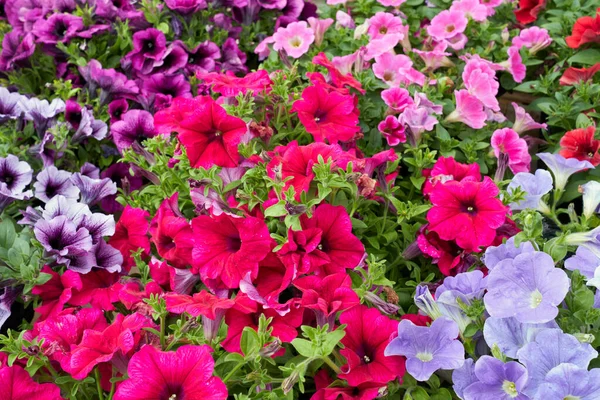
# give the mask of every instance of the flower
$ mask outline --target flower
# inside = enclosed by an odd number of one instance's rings
[[[131,65],[136,72],[145,75],[150,73],[154,67],[161,65],[167,51],[166,44],[166,39],[164,33],[154,28],[150,28],[133,33],[133,49],[125,57],[131,61]]]
[[[73,38],[78,36],[84,28],[83,18],[66,13],[64,14],[51,14],[48,19],[41,19],[34,24],[32,32],[36,36],[36,40],[41,43],[48,44],[67,43]]]
[[[165,0],[165,3],[169,9],[177,12],[183,15],[189,15],[207,7],[207,4],[205,0]]]
[[[211,86],[213,92],[221,94],[228,97],[234,97],[241,93],[244,94],[250,91],[256,94],[269,91],[272,83],[267,70],[260,70],[246,74],[242,79],[237,77],[229,70],[225,74],[213,73],[205,73],[199,72],[195,75],[204,81],[204,84]]]
[[[446,276],[454,274],[459,270],[464,250],[457,246],[454,241],[447,241],[441,240],[436,232],[425,232],[426,228],[424,228],[417,236],[417,245],[423,254],[432,258],[432,263],[437,265],[441,273]]]
[[[277,51],[283,49],[291,58],[299,58],[309,50],[310,46],[315,40],[315,35],[313,30],[309,28],[307,22],[303,21],[289,23],[286,28],[280,27],[273,35],[274,42],[273,49]]]
[[[229,299],[222,299],[202,289],[202,291],[191,296],[183,294],[169,293],[164,296],[167,310],[172,313],[181,314],[185,312],[194,317],[204,316],[215,321],[217,313],[222,310],[226,310],[234,306],[235,302]]]
[[[522,82],[526,75],[526,67],[523,62],[520,53],[519,49],[515,46],[511,46],[507,51],[508,59],[500,64],[504,69],[510,72],[513,77],[514,81],[518,83]]]
[[[523,24],[528,24],[533,22],[537,20],[539,14],[546,4],[546,0],[519,0],[519,7],[514,13],[518,21]]]
[[[526,132],[530,130],[539,129],[547,129],[547,124],[543,123],[541,124],[534,121],[532,117],[521,107],[517,104],[513,102],[512,105],[514,109],[515,113],[515,120],[513,124],[512,129],[516,132],[520,134]]]
[[[464,399],[464,390],[470,385],[478,381],[474,371],[474,362],[472,358],[467,358],[464,363],[461,367],[454,370],[452,374],[453,389],[455,393],[460,399]]]
[[[135,142],[141,142],[146,139],[157,135],[154,127],[152,115],[148,112],[143,110],[130,110],[125,113],[119,121],[114,122],[111,126],[111,133],[117,149],[121,152],[125,149],[129,148]]]
[[[452,157],[442,157],[444,156],[438,158],[433,167],[429,172],[428,178],[425,182],[422,190],[424,195],[428,196],[431,192],[436,184],[445,182],[451,180],[460,181],[468,177],[472,178],[476,181],[480,181],[481,177],[479,164],[475,163],[469,164],[463,164],[458,162]]]
[[[402,88],[389,88],[385,89],[381,92],[381,96],[386,105],[395,112],[401,113],[408,107],[414,104],[414,100],[410,97],[410,93],[406,89]]]
[[[475,251],[481,246],[487,246],[491,244],[495,237],[497,229],[504,223],[506,210],[501,201],[495,197],[499,194],[498,188],[489,177],[485,177],[483,182],[477,182],[466,178],[462,182],[451,181],[434,186],[429,198],[433,204],[427,215],[429,223],[429,230],[437,233],[444,240],[455,240],[461,248],[471,251]]]
[[[497,264],[490,272],[488,280],[488,291],[484,298],[484,302],[487,310],[491,316],[501,318],[514,317],[522,323],[543,323],[553,320],[558,314],[558,306],[564,299],[569,289],[569,279],[564,271],[555,267],[552,258],[546,253],[535,251],[521,254],[512,259],[506,259]]]
[[[216,68],[217,62],[221,57],[221,51],[217,44],[207,40],[207,41],[201,43],[195,48],[191,50],[188,50],[188,58],[187,63],[185,66],[185,71],[191,75],[199,71],[213,72]]]
[[[584,276],[588,279],[590,279],[594,277],[596,269],[600,266],[600,258],[594,253],[589,249],[583,246],[577,248],[575,255],[572,256],[565,260],[564,265],[566,269],[573,271],[577,270]]]
[[[509,205],[511,209],[516,211],[519,210],[530,209],[546,211],[550,208],[542,201],[542,197],[553,189],[553,183],[551,174],[548,171],[539,169],[535,171],[535,175],[527,172],[520,172],[516,174],[508,185],[507,190],[509,193],[513,193],[517,187],[525,192],[525,198],[517,203],[512,203]]]
[[[82,290],[82,282],[78,273],[68,270],[61,274],[55,272],[47,265],[42,268],[41,272],[48,274],[52,277],[44,284],[35,286],[32,290],[32,294],[38,295],[42,302],[40,306],[34,310],[41,315],[38,321],[47,319],[58,315],[62,312],[63,308],[71,298],[73,289]]]
[[[589,161],[592,165],[596,166],[600,164],[600,155],[597,150],[600,149],[600,140],[594,140],[595,130],[595,126],[590,126],[585,128],[576,129],[566,132],[560,141],[561,150],[560,150],[559,154],[567,159],[574,158],[581,161]]]
[[[0,86],[0,123],[4,123],[10,120],[14,120],[20,117],[24,111],[22,108],[22,96],[17,93],[13,93],[9,92],[6,88]]]
[[[372,40],[379,39],[386,35],[395,35],[399,34],[403,36],[405,33],[405,28],[400,18],[393,15],[394,14],[383,12],[378,12],[369,19],[368,34]]]
[[[415,146],[418,144],[424,131],[432,131],[438,122],[438,120],[431,114],[431,110],[426,107],[421,107],[417,105],[413,105],[406,108],[399,118],[399,121],[403,124],[408,126],[409,130],[405,131],[408,135],[410,143]]]
[[[590,344],[580,342],[572,335],[563,333],[560,329],[544,329],[538,333],[534,341],[527,344],[517,352],[517,357],[519,361],[526,366],[529,376],[529,381],[525,389],[525,393],[531,397],[534,396],[538,389],[544,382],[548,374],[553,368],[565,363],[573,364],[578,367],[587,369],[590,361],[599,355]]]
[[[53,383],[46,383],[40,384],[33,380],[27,371],[20,366],[15,364],[11,367],[0,364],[0,380],[3,385],[2,393],[0,399],[5,400],[17,400],[21,399],[36,400],[63,400],[60,394],[60,388]]]
[[[100,98],[102,104],[106,104],[115,99],[126,97],[131,97],[137,94],[139,91],[138,85],[133,80],[128,80],[126,76],[113,69],[103,69],[101,63],[96,60],[90,60],[85,67],[79,67],[79,71],[89,87],[90,92],[94,95],[98,87],[101,91]]]
[[[194,240],[193,257],[193,266],[200,274],[203,279],[220,280],[229,288],[237,288],[241,280],[249,273],[252,279],[256,278],[258,271],[258,263],[265,258],[271,250],[272,241],[265,221],[260,218],[248,216],[241,218],[232,217],[226,214],[215,216],[200,215],[192,220],[192,227]]]
[[[318,248],[323,234],[322,230],[317,228],[312,228],[298,231],[294,231],[290,228],[288,231],[288,240],[282,246],[276,254],[282,261],[285,266],[293,270],[295,275],[307,274],[315,271],[320,267],[329,263],[331,260],[328,255]]]
[[[491,138],[491,144],[495,155],[498,159],[500,165],[500,154],[502,153],[508,155],[508,165],[513,173],[528,172],[530,168],[531,157],[528,151],[528,146],[525,140],[519,137],[518,133],[509,128],[495,130]]]
[[[569,178],[572,174],[595,167],[588,161],[580,161],[574,158],[567,159],[558,154],[542,153],[538,153],[537,155],[548,167],[552,172],[554,176],[556,189],[560,190],[564,189]]]
[[[360,130],[358,123],[358,111],[355,107],[354,100],[352,96],[339,93],[335,91],[328,91],[321,83],[304,89],[302,93],[302,99],[296,100],[293,104],[292,111],[298,113],[298,117],[305,128],[313,137],[316,142],[323,142],[326,140],[330,143],[336,143],[339,141],[350,141]]]
[[[544,323],[521,323],[515,317],[503,318],[490,317],[486,319],[483,331],[485,341],[490,348],[497,346],[507,356],[511,358],[517,358],[517,352],[527,344],[535,340],[537,333],[549,328],[558,328],[558,324],[554,320]]]
[[[147,257],[150,253],[150,241],[148,237],[149,224],[148,220],[149,216],[148,212],[139,208],[133,208],[127,204],[115,226],[115,232],[110,238],[108,243],[119,251],[123,257],[124,263],[124,267],[129,268],[135,264],[131,253],[141,248],[142,250],[142,257]]]
[[[485,122],[487,118],[487,115],[484,110],[484,105],[476,97],[472,95],[465,89],[455,91],[456,105],[456,109],[446,117],[446,121],[451,122],[462,122],[474,129],[479,129],[486,125]]]
[[[467,17],[472,19],[478,22],[482,22],[486,20],[488,15],[488,7],[490,1],[481,3],[477,0],[461,0],[457,1],[454,1],[450,7],[450,11],[454,11],[463,13]]]
[[[333,380],[328,374],[325,369],[321,369],[316,373],[314,378],[317,391],[311,398],[310,400],[324,400],[341,398],[345,400],[373,400],[379,397],[387,389],[386,385],[378,384],[380,383],[369,382],[359,385],[356,387],[349,386],[345,387],[330,387]]]
[[[587,82],[593,79],[593,78],[598,71],[600,71],[600,62],[588,68],[578,68],[570,67],[566,69],[559,81],[560,85],[567,86],[573,85],[577,84],[581,82]]]
[[[333,24],[334,20],[330,18],[323,19],[319,19],[314,17],[309,17],[307,20],[310,27],[313,30],[315,39],[314,38],[314,42],[317,47],[320,47],[323,41],[326,30]]]
[[[116,184],[110,178],[94,179],[76,172],[70,178],[71,182],[78,188],[81,196],[80,202],[89,205],[93,205],[110,195],[116,194],[117,190]]]
[[[496,97],[499,88],[499,84],[495,77],[495,71],[486,63],[473,58],[473,59],[468,60],[463,71],[462,76],[465,86],[470,94],[474,96],[486,107],[494,111],[499,111],[500,107]]]
[[[36,238],[49,254],[58,256],[60,258],[68,256],[77,255],[90,251],[92,247],[92,239],[87,229],[83,227],[79,228],[71,221],[66,216],[60,215],[48,221],[43,219],[38,221],[35,225],[34,232]],[[65,260],[68,266],[68,260]]]
[[[403,125],[399,122],[397,118],[391,115],[388,115],[385,120],[380,122],[378,125],[378,129],[381,134],[386,138],[388,145],[393,146],[397,146],[398,144],[406,142],[406,138],[405,129]]]
[[[16,156],[10,154],[3,158],[0,156],[0,193],[5,192],[9,192],[14,195],[25,195],[29,193],[22,193],[30,182],[31,182],[33,173],[32,169],[28,163],[24,161],[20,161]]]
[[[11,315],[11,308],[18,295],[20,294],[20,290],[9,286],[3,287],[3,292],[0,296],[0,329]]]
[[[409,85],[415,83],[422,85],[424,84],[424,77],[417,71],[412,68],[413,62],[407,55],[397,55],[390,52],[386,52],[382,54],[375,56],[375,62],[372,67],[375,76],[385,82],[391,89],[400,85]]]
[[[530,398],[522,393],[528,379],[527,371],[525,367],[517,362],[512,361],[505,364],[504,362],[493,357],[485,355],[478,359],[475,365],[474,372],[477,381],[463,389],[463,398],[466,400],[483,400],[488,399],[509,400],[514,399],[523,400],[527,400]]]
[[[41,138],[47,129],[54,126],[57,115],[63,112],[65,108],[65,103],[60,99],[56,98],[49,102],[46,100],[40,100],[36,97],[28,98],[21,96],[19,105],[21,109],[25,114],[25,119],[33,122],[37,133]]]
[[[434,71],[441,67],[450,67],[454,65],[452,61],[447,57],[452,54],[445,51],[448,46],[446,42],[440,42],[431,50],[426,51],[415,49],[411,50],[415,53],[424,61],[425,65],[427,71]],[[468,1],[469,2],[478,0],[463,0],[462,2]],[[459,4],[454,2],[453,7],[455,4]]]
[[[587,16],[580,17],[574,24],[571,36],[566,37],[565,40],[568,46],[575,49],[587,43],[600,43],[600,12],[597,12],[595,17]]]
[[[583,214],[586,218],[590,218],[596,211],[600,203],[600,182],[594,181],[590,181],[585,184],[580,186],[579,190],[584,195],[582,196],[583,202]]]
[[[437,41],[451,40],[465,31],[468,21],[463,12],[458,11],[444,10],[438,14],[432,19],[430,24],[427,28],[427,33]]]
[[[212,349],[206,345],[199,346],[191,345],[186,345],[179,348],[174,352],[162,352],[147,344],[131,358],[128,367],[128,379],[120,384],[115,394],[115,400],[156,400],[170,398],[179,398],[193,400],[226,400],[228,395],[226,385],[217,377],[213,377],[214,360],[211,355]]]
[[[115,309],[113,304],[119,300],[118,294],[123,286],[119,281],[119,274],[103,269],[92,269],[94,270],[80,276],[82,283],[82,290],[74,290],[69,303],[76,306],[81,306],[89,304],[93,307],[102,310],[111,311]]]
[[[37,175],[34,185],[35,193],[35,197],[44,202],[47,202],[57,195],[61,195],[69,199],[77,199],[79,195],[79,189],[74,185],[70,179],[72,174],[66,171],[58,170],[55,166],[51,166],[44,169]]]
[[[548,32],[546,29],[533,26],[534,27],[527,28],[520,31],[518,36],[514,37],[512,41],[512,45],[518,48],[525,47],[529,49],[529,54],[532,55],[545,48],[549,46],[552,42]]]
[[[36,46],[35,45],[33,33],[24,33],[13,30],[6,33],[2,41],[2,50],[0,56],[0,70],[5,71],[9,71],[16,67],[21,67],[25,65],[28,59],[35,51]]]
[[[152,221],[150,228],[151,240],[155,244],[158,254],[173,265],[176,268],[185,268],[192,263],[192,258],[193,238],[192,229],[187,219],[183,218],[178,208],[178,193],[175,193],[171,198],[164,200]]]
[[[592,400],[596,398],[600,398],[600,369],[597,368],[589,370],[570,363],[563,363],[550,370],[546,376],[544,382],[539,387],[535,395],[534,400],[540,400],[554,398],[569,399]]]
[[[464,362],[464,347],[458,339],[459,329],[455,322],[445,317],[435,319],[429,327],[417,326],[408,320],[402,320],[398,326],[398,337],[393,339],[387,346],[384,352],[386,356],[402,355],[406,357],[406,369],[417,381],[427,381],[437,369],[455,369],[461,367]]]
[[[358,305],[340,314],[340,323],[347,324],[346,334],[341,341],[345,348],[339,351],[346,359],[348,364],[342,368],[343,374],[339,374],[339,378],[346,379],[351,386],[357,386],[367,382],[386,383],[397,378],[401,379],[405,372],[405,359],[398,354],[389,354],[387,350],[391,347],[390,339],[398,327],[398,321],[389,318],[374,308],[369,308],[363,305]]]

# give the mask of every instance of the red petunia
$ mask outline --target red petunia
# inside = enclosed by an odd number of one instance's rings
[[[248,73],[243,77],[237,77],[231,70],[224,73],[198,71],[196,75],[201,80],[207,85],[212,87],[212,92],[221,94],[227,97],[234,97],[241,93],[244,94],[251,90],[255,95],[264,92],[268,93],[273,83],[270,78],[267,70],[259,70],[255,72]]]
[[[195,270],[199,271],[203,280],[207,279],[214,280],[220,279],[228,288],[237,288],[241,279],[250,273],[250,279],[255,279],[258,272],[258,263],[269,254],[273,242],[266,224],[262,218],[248,216],[243,218],[235,218],[226,214],[211,217],[204,215],[193,218],[192,223],[194,242],[193,257]]]
[[[575,49],[587,43],[600,43],[600,7],[595,16],[596,17],[586,16],[579,18],[575,23],[573,27],[572,35],[567,37],[565,40],[568,46]]]
[[[596,63],[596,64],[588,68],[578,68],[570,67],[566,69],[559,81],[560,85],[567,86],[578,84],[580,82],[587,82],[592,80],[594,76],[600,69],[600,63]]]
[[[348,364],[341,369],[346,373],[338,375],[341,379],[346,379],[350,385],[355,386],[368,382],[375,383],[387,383],[397,378],[402,378],[405,372],[405,359],[401,356],[384,356],[384,350],[397,331],[398,322],[383,315],[376,308],[369,308],[363,305],[358,305],[342,313],[340,317],[340,323],[347,324],[346,334],[341,341],[345,348],[339,351],[347,360]]]
[[[288,240],[280,249],[277,254],[286,267],[294,271],[294,276],[306,274],[313,272],[318,268],[331,262],[330,257],[318,248],[321,242],[323,232],[318,227],[299,231],[288,230]]]
[[[109,240],[109,244],[121,252],[124,261],[123,265],[127,271],[134,264],[134,260],[131,254],[139,249],[143,249],[142,256],[145,257],[150,253],[150,241],[148,237],[149,221],[148,223],[149,214],[147,211],[127,205],[124,210],[115,226],[115,233]]]
[[[540,12],[546,5],[546,0],[519,0],[519,8],[514,11],[516,18],[520,23],[524,24],[528,24],[536,21]]]
[[[324,52],[320,52],[317,56],[313,57],[313,64],[320,65],[326,68],[332,83],[336,88],[341,89],[346,87],[353,88],[360,92],[361,94],[365,94],[366,92],[362,87],[360,82],[353,77],[351,73],[342,74],[337,68],[327,57]]]
[[[194,317],[203,316],[213,320],[216,320],[216,313],[220,310],[225,310],[231,308],[235,303],[233,300],[220,298],[204,290],[191,296],[182,294],[170,293],[165,296],[166,305],[167,311],[177,314],[181,314],[185,312]]]
[[[318,268],[322,273],[329,274],[339,272],[345,272],[345,269],[352,269],[358,266],[363,258],[365,251],[364,247],[360,240],[352,233],[352,223],[344,206],[334,206],[327,204],[321,204],[314,211],[312,218],[310,218],[305,214],[300,217],[301,225],[304,230],[316,228],[322,231],[321,238],[317,248],[327,255],[331,261],[327,264]]]
[[[119,292],[123,286],[119,281],[119,273],[112,273],[102,269],[93,269],[92,271],[81,276],[82,286],[81,290],[74,289],[69,304],[80,306],[88,305],[89,304],[93,307],[107,311],[111,311],[115,309],[113,303],[119,302]]]
[[[595,131],[595,126],[590,126],[585,128],[576,129],[566,132],[560,141],[561,150],[560,150],[559,154],[566,158],[575,158],[581,161],[587,160],[595,166],[600,165],[600,155],[598,151],[600,147],[600,140],[594,139]]]
[[[177,207],[177,202],[178,194],[176,193],[169,199],[163,201],[151,223],[150,230],[152,241],[155,245],[159,255],[169,262],[176,268],[184,268],[191,264],[192,256],[193,240],[192,229],[187,219],[183,218]]]
[[[336,143],[339,141],[351,141],[360,130],[358,123],[358,113],[352,96],[343,94],[333,91],[329,92],[326,88],[320,85],[306,87],[302,93],[302,99],[294,102],[292,109],[293,112],[297,112],[301,122],[308,132],[312,134],[316,142],[323,142],[326,140],[330,143]]]
[[[41,384],[34,381],[26,370],[16,364],[11,367],[7,366],[0,367],[0,381],[2,385],[0,392],[0,400],[63,400],[60,394],[60,388],[53,383],[45,383]]]
[[[212,349],[206,345],[201,346],[187,345],[178,348],[176,352],[163,352],[147,344],[132,357],[128,366],[128,379],[120,384],[114,396],[114,400],[151,400],[174,399],[197,400],[227,400],[227,386],[218,378],[213,376],[214,361],[211,355]]]
[[[171,106],[156,113],[154,117],[154,125],[158,133],[162,134],[169,135],[173,132],[179,132],[183,120],[190,117],[197,109],[212,101],[211,96],[199,96],[193,99],[189,98],[178,97],[172,100]]]
[[[437,233],[442,240],[455,240],[459,247],[469,251],[477,251],[482,246],[489,246],[493,241],[496,235],[496,231],[505,221],[506,208],[498,198],[499,189],[489,177],[485,177],[482,183],[469,179],[464,179],[460,182],[452,181],[436,185],[430,195],[430,199],[433,204],[427,215],[429,223],[429,230]]]
[[[373,400],[380,397],[387,389],[386,385],[374,382],[366,382],[355,387],[350,386],[344,387],[333,386],[331,385],[334,381],[328,374],[325,369],[321,369],[316,373],[314,378],[317,391],[309,400]]]
[[[467,164],[458,163],[453,157],[439,157],[431,170],[427,172],[428,174],[422,190],[424,195],[428,196],[431,192],[436,184],[440,182],[442,183],[449,180],[453,180],[460,181],[466,177],[470,177],[478,181],[481,179],[480,168],[477,163]]]
[[[41,305],[34,310],[41,315],[38,322],[57,315],[62,311],[65,304],[71,299],[73,290],[82,290],[82,284],[79,273],[67,270],[61,275],[54,271],[48,266],[43,266],[41,272],[51,275],[51,279],[42,285],[35,286],[32,290],[32,294],[38,295],[41,301]]]

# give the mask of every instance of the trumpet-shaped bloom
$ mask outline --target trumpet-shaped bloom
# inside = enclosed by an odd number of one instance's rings
[[[539,129],[547,129],[547,124],[543,123],[541,124],[534,121],[532,117],[525,110],[517,104],[513,102],[512,105],[514,109],[515,113],[515,120],[513,124],[512,129],[516,132],[520,134],[526,132],[530,130]]]
[[[115,226],[115,232],[109,240],[109,244],[121,252],[124,260],[124,266],[129,267],[134,266],[134,261],[131,253],[139,249],[143,249],[142,255],[147,256],[150,252],[150,241],[148,237],[149,224],[148,220],[149,214],[147,211],[127,205],[124,210]]]
[[[558,306],[564,299],[569,289],[569,279],[564,271],[554,267],[554,262],[548,254],[535,251],[516,256],[513,260],[507,259],[502,261],[495,266],[490,273],[488,283],[488,291],[484,298],[487,311],[494,317],[505,318],[513,316],[522,323],[543,323],[553,320],[558,314]]]
[[[513,317],[505,318],[500,318],[490,317],[486,319],[483,331],[484,338],[487,345],[491,348],[495,345],[507,356],[511,358],[517,358],[517,352],[527,344],[535,340],[536,335],[542,330],[550,328],[558,328],[558,324],[553,320],[542,324],[522,323]]]
[[[530,168],[531,157],[528,151],[528,146],[525,140],[519,137],[518,133],[509,128],[505,128],[494,131],[491,140],[491,144],[495,155],[499,160],[501,152],[508,156],[508,165],[513,173],[528,172]]]
[[[600,140],[594,140],[595,130],[596,130],[594,126],[590,126],[585,128],[576,129],[566,132],[560,141],[561,150],[560,150],[559,154],[567,159],[574,158],[581,161],[589,161],[592,165],[596,166],[600,164],[600,155],[598,151],[600,148]]]
[[[575,255],[565,260],[564,265],[566,269],[573,271],[577,270],[584,276],[588,279],[590,279],[594,277],[596,269],[600,266],[600,258],[589,249],[583,246],[577,248]]]
[[[522,47],[528,48],[530,54],[534,54],[539,51],[549,46],[552,42],[548,32],[546,29],[533,26],[534,27],[527,28],[520,31],[519,36],[514,37],[511,44],[519,49]]]
[[[225,310],[231,308],[235,304],[233,300],[219,298],[204,290],[191,296],[183,294],[169,293],[165,296],[166,306],[167,310],[173,313],[180,314],[185,312],[194,317],[205,316],[210,319],[214,320],[219,310]]]
[[[33,185],[35,190],[35,197],[46,203],[55,196],[60,195],[70,199],[77,199],[79,195],[79,189],[74,185],[70,179],[72,174],[70,172],[59,170],[55,166],[51,166],[41,171],[36,177],[36,181]]]
[[[580,190],[584,196],[582,196],[583,202],[583,215],[589,218],[595,213],[597,209],[600,204],[600,182],[594,181],[590,181],[585,184],[580,186]]]
[[[548,167],[553,173],[555,180],[555,187],[558,189],[564,189],[569,178],[573,174],[587,169],[594,168],[593,164],[586,160],[584,161],[580,161],[574,158],[567,159],[558,154],[542,153],[538,153],[537,155]]]
[[[33,380],[27,371],[18,365],[9,366],[0,364],[0,382],[2,382],[2,389],[0,392],[0,400],[63,400],[60,394],[60,388],[53,383],[46,383],[40,384]]]
[[[280,27],[273,36],[274,42],[273,49],[277,51],[283,49],[284,49],[289,56],[293,58],[299,58],[309,50],[310,46],[315,40],[315,35],[313,29],[309,28],[307,22],[303,21],[289,23],[286,28]]]
[[[547,206],[541,202],[542,197],[551,191],[553,187],[552,175],[547,170],[536,170],[535,175],[527,172],[520,172],[515,175],[507,187],[507,192],[512,193],[517,188],[519,188],[525,192],[525,198],[520,201],[509,205],[512,210],[522,210],[527,209],[544,210]]]
[[[534,400],[557,399],[568,399],[591,400],[600,398],[600,369],[596,368],[588,371],[586,368],[582,368],[576,365],[568,363],[563,363],[549,371],[540,387],[535,395]]]
[[[600,12],[597,11],[595,17],[589,16],[584,16],[578,19],[574,24],[571,36],[564,38],[568,46],[575,49],[587,43],[600,43]]]
[[[457,11],[445,10],[436,15],[431,21],[430,25],[426,28],[429,35],[439,42],[447,39],[451,39],[462,33],[466,28],[468,21],[463,12]]]
[[[491,271],[500,262],[506,259],[512,260],[517,256],[524,253],[533,252],[534,250],[533,245],[527,241],[522,243],[517,247],[514,243],[515,238],[509,238],[506,242],[497,246],[492,246],[487,248],[483,260],[487,268]]]
[[[499,88],[499,84],[495,77],[495,71],[486,63],[473,58],[473,59],[468,60],[463,71],[462,76],[465,86],[470,94],[474,96],[486,107],[494,111],[499,111],[500,107],[496,97]]]
[[[466,400],[485,400],[489,399],[506,400],[529,400],[529,397],[522,393],[527,382],[528,376],[526,368],[522,365],[514,361],[506,363],[493,357],[484,355],[476,361],[474,372],[477,381],[466,387],[463,391],[463,398]]]
[[[479,129],[486,125],[485,122],[487,118],[487,114],[484,110],[484,106],[478,98],[472,95],[466,89],[462,89],[455,92],[456,104],[456,108],[452,113],[447,116],[446,120],[450,122],[462,122],[474,129]]]

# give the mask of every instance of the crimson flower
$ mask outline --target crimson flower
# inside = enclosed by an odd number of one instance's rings
[[[464,252],[454,241],[449,241],[441,240],[438,234],[432,231],[426,232],[426,227],[425,229],[421,229],[417,236],[417,245],[422,252],[433,259],[433,263],[437,265],[441,273],[446,276],[451,276],[456,275],[460,266],[461,259]]]
[[[288,230],[288,240],[280,249],[277,254],[286,267],[294,271],[294,275],[302,275],[314,272],[317,268],[332,262],[328,255],[318,248],[322,238],[323,230],[316,228],[311,228],[299,231]]]
[[[422,190],[424,195],[428,196],[431,192],[437,183],[452,180],[460,181],[466,177],[470,177],[478,181],[481,179],[480,170],[478,163],[464,164],[458,162],[452,157],[445,157],[441,156],[436,162],[433,167],[428,173],[427,177]]]
[[[115,248],[122,254],[124,262],[123,267],[127,270],[134,265],[134,260],[131,253],[139,249],[143,249],[142,255],[147,256],[150,252],[150,242],[148,237],[149,221],[148,223],[149,214],[147,211],[127,205],[124,210],[115,226],[115,232],[108,243]]]
[[[578,68],[570,67],[566,70],[562,76],[559,81],[560,85],[567,86],[574,85],[582,81],[587,82],[591,80],[598,71],[600,71],[600,63],[596,63],[596,64],[588,68]]]
[[[308,132],[312,134],[316,142],[323,142],[326,140],[330,143],[336,143],[339,141],[351,141],[359,131],[358,120],[359,115],[355,105],[354,98],[349,95],[345,95],[335,91],[330,92],[322,85],[316,85],[305,88],[302,93],[302,99],[294,102],[292,111],[297,112],[301,122]]]
[[[520,23],[524,24],[528,24],[536,21],[540,12],[546,5],[546,0],[519,0],[519,8],[514,11],[516,18]]]
[[[226,385],[217,377],[213,377],[214,361],[211,355],[212,349],[206,345],[199,346],[187,345],[178,348],[176,352],[162,352],[147,344],[132,357],[128,366],[128,379],[120,384],[115,394],[114,400],[161,400],[174,399],[197,400],[226,400],[228,395]]]
[[[330,386],[334,381],[328,374],[325,369],[321,369],[316,373],[314,378],[317,391],[311,398],[310,400],[373,400],[379,397],[386,391],[387,387],[381,383],[371,382],[366,382],[355,387],[350,386],[342,387]]]
[[[589,16],[580,17],[575,23],[573,27],[572,35],[565,38],[565,40],[568,46],[575,49],[587,43],[600,43],[600,9],[599,7],[595,17]]]
[[[169,135],[173,132],[179,132],[183,120],[189,117],[198,109],[213,100],[208,96],[199,96],[195,98],[191,98],[177,97],[172,100],[171,106],[156,113],[154,117],[154,123],[156,131],[161,134]]]
[[[193,237],[192,230],[188,221],[182,217],[177,207],[178,192],[169,199],[163,201],[151,223],[150,230],[152,241],[155,245],[159,255],[169,262],[176,268],[184,268],[190,264],[192,259]]]
[[[347,324],[346,334],[341,341],[345,348],[339,351],[347,360],[348,364],[341,369],[346,372],[338,376],[342,379],[346,379],[350,385],[355,386],[368,382],[375,383],[387,383],[397,378],[401,379],[405,372],[405,358],[400,356],[384,356],[384,350],[396,333],[399,321],[393,320],[382,314],[375,308],[369,308],[363,305],[358,305],[340,314],[340,323]]]
[[[240,280],[249,273],[252,279],[256,278],[258,271],[258,263],[266,257],[271,250],[272,242],[268,228],[265,222],[262,218],[247,216],[243,218],[238,218],[225,214],[218,216],[198,216],[192,220],[192,227],[194,239],[193,257],[195,270],[199,271],[202,278],[214,280],[220,279],[228,288],[238,288]]]
[[[216,318],[216,313],[220,310],[225,310],[231,308],[235,303],[233,300],[220,298],[204,290],[191,296],[183,294],[169,293],[165,297],[167,311],[177,314],[181,314],[185,312],[194,317],[205,316],[210,319],[215,320]]]
[[[16,364],[11,367],[7,366],[0,367],[0,381],[2,384],[2,389],[0,389],[0,400],[63,400],[60,394],[60,388],[53,383],[47,383],[41,384],[34,381],[26,370]]]
[[[576,129],[566,132],[560,141],[561,150],[560,150],[559,154],[566,158],[575,158],[581,161],[587,160],[595,166],[600,165],[600,154],[597,152],[600,147],[600,140],[594,139],[595,131],[595,126],[590,126],[585,128]]]
[[[52,316],[56,316],[62,311],[65,304],[71,299],[73,289],[82,290],[82,284],[79,273],[67,270],[61,275],[54,271],[47,265],[42,268],[41,272],[52,275],[50,279],[42,285],[35,286],[32,290],[32,294],[38,295],[41,301],[41,305],[34,310],[41,315],[38,321],[44,320]]]
[[[257,94],[264,92],[268,92],[271,90],[272,82],[266,70],[260,70],[246,74],[244,77],[239,78],[231,71],[227,71],[223,73],[198,71],[196,74],[199,79],[203,81],[205,85],[212,86],[212,92],[221,94],[227,97],[234,97],[241,93],[245,94],[246,92],[251,91]]]
[[[323,266],[319,267],[321,271],[328,273],[345,272],[345,269],[352,269],[359,265],[364,255],[365,251],[364,247],[360,240],[352,234],[352,224],[346,210],[343,206],[334,206],[327,204],[321,204],[314,211],[312,218],[308,218],[306,214],[302,215],[300,218],[301,225],[303,230],[312,229],[316,228],[322,231],[321,238],[317,248],[330,258],[330,262]]]
[[[482,183],[471,179],[464,179],[460,182],[452,181],[436,185],[430,195],[430,199],[433,204],[427,215],[429,223],[429,230],[437,233],[442,240],[455,240],[459,247],[469,251],[476,251],[482,246],[487,246],[492,243],[496,235],[496,231],[505,221],[506,208],[497,197],[499,189],[489,177],[485,177]]]
[[[80,275],[82,286],[80,290],[74,288],[69,304],[78,306],[82,306],[90,304],[93,307],[103,310],[110,311],[114,310],[113,303],[119,301],[119,292],[123,286],[119,281],[119,274],[110,272],[103,269],[93,269],[89,273]]]
[[[329,327],[333,327],[337,313],[348,309],[360,303],[358,296],[352,288],[350,276],[345,273],[337,273],[323,277],[314,275],[298,278],[292,284],[303,292],[301,305],[307,308],[314,310],[317,317],[317,323],[321,326],[327,323]]]
[[[333,85],[339,89],[347,87],[356,89],[358,91],[362,94],[365,94],[366,92],[362,87],[360,82],[353,77],[351,73],[342,74],[333,63],[333,62],[328,59],[324,52],[320,52],[317,56],[313,57],[313,64],[320,65],[326,68]]]

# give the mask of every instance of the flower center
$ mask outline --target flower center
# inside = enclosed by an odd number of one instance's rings
[[[541,303],[543,299],[543,294],[542,296],[541,292],[537,289],[531,293],[530,298],[530,304],[531,308],[537,308]]]
[[[145,45],[144,47],[149,51],[153,50],[154,46],[154,43],[151,41],[146,41]]]
[[[518,391],[517,391],[515,383],[507,380],[505,380],[502,385],[502,390],[512,398],[514,398],[518,396]]]
[[[288,43],[290,44],[290,46],[297,48],[301,46],[302,45],[302,41],[298,36],[294,36],[294,37],[290,39]]]
[[[170,400],[175,400],[177,399],[177,395],[175,394],[174,394],[170,396],[169,399]]]
[[[562,399],[564,400],[581,400],[581,397],[577,396],[567,395],[567,396]]]
[[[366,363],[370,363],[371,361],[370,357],[366,355],[364,355],[363,358]]]
[[[428,362],[432,360],[433,359],[433,355],[431,353],[427,352],[420,352],[416,354],[416,358],[417,358],[423,362]]]
[[[59,21],[55,26],[54,31],[55,35],[59,38],[63,38],[65,35],[68,29],[65,23],[61,21]]]
[[[383,80],[386,81],[392,81],[394,78],[394,73],[391,71],[386,71],[383,76]]]
[[[379,33],[382,34],[386,34],[388,30],[387,31],[387,27],[383,26],[379,29]]]
[[[455,26],[452,24],[451,24],[446,27],[446,32],[450,33],[454,31],[455,30]]]
[[[592,152],[588,152],[587,156],[591,158],[595,157],[594,156],[594,153]]]
[[[324,122],[325,119],[327,115],[327,113],[320,110],[317,110],[314,115],[314,118],[315,122]]]

